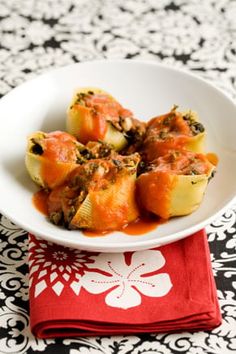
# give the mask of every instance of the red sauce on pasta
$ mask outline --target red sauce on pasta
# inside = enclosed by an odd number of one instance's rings
[[[128,224],[127,224],[119,230],[117,230],[126,234],[126,235],[133,236],[137,236],[142,235],[154,230],[160,225],[167,221],[164,219],[152,217],[153,218],[145,217],[141,216],[134,221]],[[111,233],[113,231],[98,231],[84,230],[83,233],[85,236],[92,237],[106,236],[106,235]]]
[[[163,224],[166,220],[154,216],[153,218],[143,216],[138,218],[134,221],[126,225],[119,230],[120,231],[130,236],[142,235],[146,233],[156,229],[159,225]],[[48,194],[45,190],[40,190],[33,194],[32,202],[36,209],[44,215],[48,217],[48,208],[47,204]],[[101,237],[111,233],[113,231],[106,231],[98,230],[100,231],[82,230],[83,234],[88,237]]]
[[[48,133],[43,143],[44,145],[42,157],[41,173],[43,179],[48,186],[52,187],[59,184],[64,181],[69,172],[70,172],[74,169],[77,157],[76,154],[76,150],[75,146],[76,138],[65,132],[57,131]]]
[[[164,115],[160,116],[154,118],[149,121],[147,129],[146,138],[144,142],[144,150],[146,158],[149,162],[156,158],[167,153],[172,150],[180,150],[184,148],[191,139],[193,135],[189,126],[187,122],[183,119],[181,114],[174,111],[172,111]]]
[[[84,106],[78,101],[72,108],[79,111],[76,113],[80,115],[79,140],[80,142],[85,144],[90,141],[94,141],[103,140],[107,131],[108,127],[107,119],[112,120],[118,120],[120,116],[124,118],[133,115],[130,111],[122,107],[122,105],[115,100],[110,96],[105,94],[97,93],[85,95],[84,94],[83,99],[85,106]]]
[[[144,140],[138,143],[134,140],[133,148],[138,149],[139,155],[133,157],[111,154],[107,160],[103,154],[101,158],[88,156],[85,164],[77,166],[77,139],[67,133],[58,131],[46,134],[39,154],[38,161],[42,158],[40,174],[47,190],[41,190],[34,194],[33,203],[36,208],[50,219],[55,225],[66,225],[70,228],[81,230],[86,237],[100,237],[118,231],[131,236],[142,235],[156,229],[161,224],[176,214],[173,210],[175,188],[178,188],[179,175],[190,177],[191,186],[195,184],[195,176],[204,175],[207,183],[207,178],[213,176],[214,168],[218,163],[218,157],[213,153],[204,154],[188,151],[190,142],[199,134],[204,132],[204,127],[199,123],[193,120],[191,115],[184,115],[176,111],[175,106],[169,113],[152,119],[148,122],[144,138],[138,129],[135,133]],[[127,131],[131,130],[128,123],[130,119],[122,119],[132,117],[132,112],[124,108],[111,96],[107,94],[88,91],[88,93],[80,93],[70,109],[74,110],[75,116],[79,117],[78,128],[78,140],[84,144],[90,141],[98,141],[104,138],[111,124],[119,131],[124,123],[128,124]],[[137,168],[140,158],[144,164],[141,168],[141,173]],[[135,172],[138,171],[138,177],[135,181]],[[129,167],[129,175],[125,172]],[[150,215],[159,215],[152,217],[146,217]],[[127,137],[132,137],[132,132]]]
[[[219,160],[218,156],[214,153],[207,153],[206,156],[209,162],[213,164],[215,166],[217,166],[219,162]]]
[[[137,187],[138,195],[142,205],[144,205],[146,209],[158,215],[161,215],[162,218],[167,219],[169,218],[169,210],[171,194],[172,190],[174,186],[175,178],[170,174],[166,172],[158,171],[154,171],[152,172],[143,174],[139,178],[137,182]]]
[[[33,204],[37,210],[43,214],[43,215],[48,216],[48,205],[47,207],[48,192],[47,192],[44,190],[40,190],[33,194],[33,199],[32,197]]]

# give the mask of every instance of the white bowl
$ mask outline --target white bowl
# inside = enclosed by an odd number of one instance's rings
[[[118,61],[98,61],[76,64],[49,72],[18,87],[1,99],[0,104],[1,129],[0,150],[0,204],[1,212],[21,227],[30,232],[47,240],[68,246],[89,250],[107,252],[113,252],[137,250],[151,248],[169,243],[187,236],[199,230],[208,224],[232,202],[236,194],[236,147],[235,143],[236,121],[236,106],[226,95],[205,81],[189,73],[151,62],[122,60]],[[102,237],[89,237],[78,231],[70,231],[62,229],[52,224],[32,206],[32,195],[38,189],[31,180],[27,173],[24,162],[27,135],[37,130],[50,131],[54,130],[65,129],[65,122],[66,110],[75,89],[81,86],[94,86],[99,87],[110,93],[120,101],[124,106],[131,109],[139,119],[147,120],[154,116],[167,112],[174,104],[178,104],[181,110],[190,109],[197,111],[207,131],[207,143],[206,150],[217,154],[220,160],[215,178],[210,182],[203,202],[197,211],[188,216],[171,219],[166,223],[159,226],[155,230],[143,235],[131,236],[119,232],[115,232]]]

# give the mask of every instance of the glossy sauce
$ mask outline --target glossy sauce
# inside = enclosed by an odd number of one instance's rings
[[[192,133],[190,128],[188,124],[182,117],[178,112],[170,112],[170,113],[160,116],[153,118],[148,124],[146,139],[144,142],[144,146],[145,156],[148,161],[151,161],[155,159],[168,153],[173,150],[179,150],[183,149],[192,138]],[[168,123],[164,123],[167,119]]]
[[[33,194],[32,200],[33,204],[37,210],[41,213],[46,216],[48,216],[48,212],[47,201],[49,193],[44,190],[40,190]]]
[[[160,216],[164,219],[168,219],[170,215],[170,207],[171,193],[174,187],[176,179],[174,176],[167,172],[159,171],[151,171],[151,172],[140,175],[137,181],[137,188],[139,199],[140,204],[148,211]]]
[[[50,188],[53,188],[58,185],[62,183],[70,172],[75,168],[76,158],[77,160],[76,153],[77,150],[75,145],[76,139],[72,136],[67,133],[59,131],[48,133],[46,138],[44,141],[44,150],[42,155],[41,166],[41,171],[42,178],[47,186]]]
[[[46,185],[50,188],[54,188],[59,185],[63,183],[70,172],[77,167],[76,163],[63,163],[52,161],[45,160],[42,164],[41,169],[41,173],[44,181]]]
[[[105,118],[107,117],[116,119],[120,117],[124,117],[123,118],[132,116],[132,112],[129,110],[122,107],[122,105],[113,98],[111,96],[104,94],[93,94],[84,99],[87,107],[92,108],[97,112],[101,113]]]
[[[160,140],[152,141],[152,138],[147,138],[144,146],[145,158],[150,162],[156,159],[161,156],[163,156],[167,154],[173,150],[182,150],[186,145],[190,139],[190,137],[182,135],[178,136],[174,138],[169,136],[166,140]]]
[[[159,225],[163,224],[166,220],[159,218],[155,217],[151,218],[145,217],[139,217],[134,221],[126,225],[119,230],[118,231],[122,232],[128,235],[133,236],[142,235],[146,233],[156,229]],[[46,216],[48,216],[48,210],[47,201],[49,193],[42,189],[34,193],[32,200],[34,207],[41,213]],[[114,231],[104,231],[98,230],[100,231],[83,230],[82,232],[85,236],[90,237],[99,237],[106,236]]]
[[[91,219],[92,223],[91,228],[98,230],[105,230],[110,229],[117,230],[124,225],[135,219],[139,216],[139,212],[134,195],[135,191],[134,176],[128,176],[128,178],[121,178],[117,179],[115,184],[110,186],[109,188],[103,191],[98,192],[90,192],[90,200],[93,207],[91,213]],[[112,175],[108,178],[112,177]]]
[[[173,152],[164,156],[159,157],[156,161],[156,166],[155,171],[169,172],[178,175],[191,175],[193,170],[194,172],[199,175],[208,173],[211,166],[208,159],[204,154],[191,152],[192,151],[185,151],[183,150],[177,154]]]
[[[206,156],[209,162],[213,164],[215,166],[217,166],[219,162],[219,160],[218,156],[214,153],[207,153]]]
[[[119,230],[116,230],[122,232],[130,236],[136,236],[143,235],[149,232],[154,230],[160,225],[166,222],[166,220],[164,219],[159,218],[155,217],[151,218],[145,217],[139,217],[134,221],[128,224],[127,224]],[[84,230],[83,233],[86,236],[90,237],[94,237],[105,236],[113,232],[114,231],[98,231]]]
[[[125,118],[125,117],[133,115],[129,110],[125,109],[116,101],[110,96],[105,94],[92,94],[94,95],[89,95],[83,99],[85,102],[86,106],[82,106],[79,102],[72,107],[78,111],[78,117],[80,121],[79,134],[78,132],[80,142],[85,144],[90,141],[94,141],[103,140],[107,131],[108,127],[107,118],[117,120],[121,117]]]
[[[94,112],[93,113],[91,108],[87,107],[85,107],[79,104],[75,104],[73,108],[77,113],[77,118],[79,122],[79,129],[77,133],[78,135],[79,141],[84,144],[85,144],[90,141],[96,141],[100,139],[103,139],[107,130],[107,124],[104,117],[100,114]]]
[[[146,233],[154,230],[160,225],[166,222],[166,220],[165,219],[157,218],[153,218],[141,217],[136,220],[124,226],[120,231],[121,231],[126,234],[132,236],[142,235]]]
[[[76,150],[75,146],[76,138],[67,133],[60,131],[53,131],[55,132],[48,133],[46,138],[44,140],[44,150],[42,156],[46,159],[50,161],[71,162],[75,162],[76,160]]]

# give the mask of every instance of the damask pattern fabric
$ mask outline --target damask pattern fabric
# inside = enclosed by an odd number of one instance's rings
[[[0,94],[4,95],[18,85],[50,69],[81,61],[106,58],[123,58],[151,60],[164,63],[174,67],[188,69],[211,82],[235,99],[236,45],[236,4],[234,0],[125,0],[6,0],[0,0]],[[236,297],[235,265],[236,255],[236,206],[232,205],[225,213],[207,227],[208,239],[211,251],[212,264],[217,286],[223,321],[221,326],[210,332],[167,334],[151,334],[127,336],[37,340],[29,331],[28,286],[28,234],[3,216],[0,222],[0,353],[28,354],[42,352],[46,353],[91,354],[109,353],[130,354],[153,353],[164,354],[179,353],[202,354],[232,354],[236,352]]]

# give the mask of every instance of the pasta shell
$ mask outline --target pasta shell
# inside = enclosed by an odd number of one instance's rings
[[[101,114],[94,116],[93,109],[83,104],[83,100],[78,101],[78,96],[83,98],[83,94],[86,94],[92,92],[96,94],[100,94],[104,95],[111,101],[117,102],[111,95],[104,91],[100,89],[91,87],[86,88],[82,88],[77,90],[67,111],[67,120],[66,124],[68,132],[73,135],[81,142],[85,144],[90,141],[102,141],[112,145],[115,150],[119,151],[127,145],[127,140],[122,133],[112,126],[112,124],[107,121],[107,114]]]
[[[121,150],[126,146],[128,142],[124,135],[112,126],[112,124],[108,123],[108,128],[106,134],[103,141],[111,145],[116,151],[120,151]]]
[[[206,134],[203,126],[199,121],[197,114],[191,111],[185,112],[177,112],[175,109],[164,115],[153,118],[148,124],[146,135],[143,146],[144,155],[144,159],[149,162],[174,150],[179,150],[183,149],[198,153],[204,152],[205,138]]]
[[[89,194],[88,194],[76,213],[71,222],[71,225],[81,228],[92,228],[93,225],[92,220],[93,219],[92,214],[92,204],[91,199]]]
[[[169,215],[168,217],[186,215],[191,213],[197,209],[201,203],[203,199],[204,195],[208,182],[208,175],[190,176],[183,176],[175,176],[174,187],[171,192],[170,198]]]
[[[27,142],[27,146],[25,158],[25,164],[28,172],[33,181],[37,184],[42,187],[46,187],[42,177],[41,172],[41,168],[43,157],[42,159],[42,154],[43,150],[41,145],[41,141],[45,138],[45,134],[43,132],[39,131],[34,133],[29,136]]]
[[[205,149],[206,132],[204,128],[204,131],[200,132],[199,132],[195,135],[191,137],[187,140],[185,148],[190,151],[198,153],[203,153]],[[194,125],[200,122],[198,114],[194,111],[185,111],[187,112],[182,112],[182,116],[189,115]]]
[[[205,172],[200,174],[181,174],[181,170],[176,172],[171,170],[168,170],[163,163],[156,170],[154,166],[152,171],[140,175],[137,181],[137,190],[141,205],[147,210],[165,219],[175,216],[188,215],[198,208],[203,199],[208,182],[215,168],[208,160],[201,155],[201,159],[199,158],[198,164],[206,164]],[[186,152],[179,152],[179,154],[190,154],[190,157],[197,155],[197,154]],[[160,162],[160,158],[156,160]]]
[[[138,217],[139,211],[135,199],[135,175],[126,175],[117,180],[115,184],[111,185],[106,190],[90,191],[82,204],[71,221],[72,228],[86,228],[94,230],[113,230],[121,228],[125,224],[134,220]]]
[[[38,185],[42,187],[46,187],[43,179],[41,175],[41,170],[42,160],[41,156],[36,155],[29,152],[26,152],[25,159],[25,164],[28,172],[32,180]]]
[[[83,146],[76,141],[72,140],[76,138],[72,138],[71,143],[68,147],[66,145],[58,146],[59,151],[56,157],[48,155],[45,140],[46,139],[55,133],[55,136],[62,134],[65,134],[65,139],[70,139],[70,136],[66,133],[60,132],[44,133],[39,131],[32,134],[28,137],[27,147],[25,157],[25,164],[29,174],[33,181],[37,184],[42,187],[51,189],[63,183],[67,177],[70,172],[77,166],[76,162],[79,151]],[[56,152],[55,147],[53,147],[53,152]],[[72,148],[75,151],[71,151]]]

